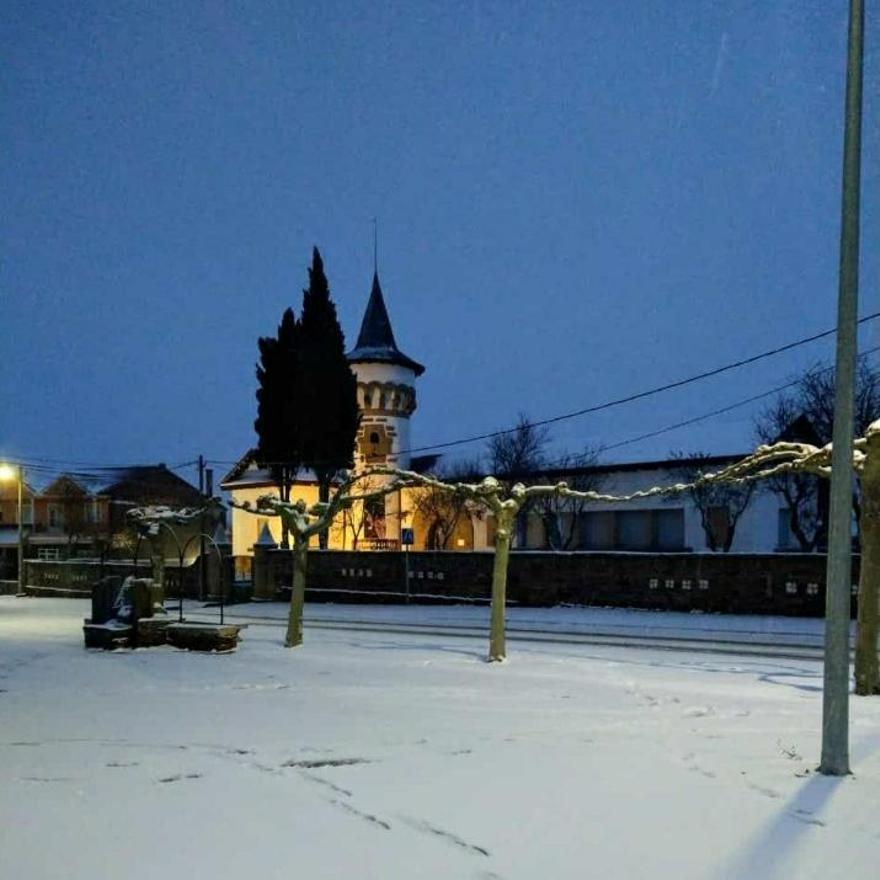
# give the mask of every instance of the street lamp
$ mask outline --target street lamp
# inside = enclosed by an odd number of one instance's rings
[[[15,468],[7,464],[0,464],[0,481],[6,481],[17,480],[17,519],[18,541],[18,593],[23,595],[24,589],[23,528],[23,506],[22,502],[24,478],[23,469],[20,464]]]

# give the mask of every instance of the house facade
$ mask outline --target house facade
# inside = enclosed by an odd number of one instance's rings
[[[551,510],[536,504],[521,514],[513,549],[552,549],[645,552],[705,552],[727,544],[732,552],[772,552],[795,550],[786,512],[775,495],[758,486],[735,524],[726,508],[701,509],[689,495],[607,504],[563,503]],[[429,471],[439,456],[413,457],[409,454],[412,418],[417,408],[416,380],[426,369],[398,348],[377,274],[373,282],[355,347],[346,355],[357,378],[357,391],[362,417],[355,445],[355,467],[359,470],[380,466]],[[494,521],[486,511],[469,508],[450,513],[425,503],[424,490],[403,489],[345,511],[336,520],[328,533],[328,548],[343,550],[399,550],[402,530],[413,530],[413,550],[432,549],[491,551],[494,546]],[[627,495],[640,490],[681,482],[682,460],[667,460],[601,465],[542,473],[540,483],[568,480],[575,487],[579,478],[609,494]],[[232,507],[233,556],[242,561],[238,571],[244,575],[256,542],[278,544],[282,534],[278,518],[261,516]],[[247,503],[255,507],[259,496],[278,494],[270,474],[256,465],[255,450],[249,450],[221,481],[221,487],[231,494],[235,506]],[[301,472],[290,495],[312,505],[319,499],[314,474]],[[744,456],[732,455],[702,458],[701,465],[718,469]]]
[[[731,523],[730,508],[723,505],[699,507],[689,493],[612,503],[560,504],[557,514],[559,521],[557,528],[568,550],[639,552],[708,552],[724,546],[730,538],[730,552],[756,553],[787,552],[797,549],[789,525],[787,509],[781,506],[778,497],[762,486],[756,486],[736,523]],[[654,487],[670,486],[682,482],[682,461],[678,459],[602,464],[569,470],[551,471],[540,482],[570,481],[585,477],[604,494],[625,496]],[[525,527],[519,530],[518,545],[521,549],[549,549],[548,523],[543,511],[532,509],[527,514]],[[701,458],[701,464],[711,470],[718,470],[745,457],[744,453]]]
[[[397,346],[378,276],[376,272],[355,347],[346,355],[357,380],[357,398],[361,413],[361,421],[355,443],[354,460],[357,471],[382,466],[405,469],[422,466],[426,460],[413,459],[409,454],[411,418],[417,407],[416,380],[425,370],[424,366],[403,353]],[[332,549],[397,549],[400,545],[401,529],[413,525],[413,507],[409,490],[402,490],[359,504],[339,517],[328,533],[328,547]],[[235,506],[248,503],[254,506],[261,495],[278,493],[270,474],[256,463],[255,450],[249,450],[220,482],[221,488],[230,493]],[[233,556],[244,558],[251,556],[253,546],[265,531],[276,543],[282,538],[278,518],[260,517],[234,507],[232,513]],[[304,470],[298,476],[290,495],[312,504],[318,501],[318,490],[314,474]],[[374,478],[372,485],[376,487],[380,478]]]
[[[197,489],[165,466],[160,464],[117,469],[105,478],[75,474],[63,474],[40,486],[26,474],[22,488],[22,517],[26,557],[47,560],[61,560],[73,555],[98,555],[99,547],[126,530],[126,511],[134,507],[148,505],[166,505],[174,507],[189,507],[201,505],[205,499]],[[17,570],[18,536],[17,484],[0,482],[0,566],[7,577]]]

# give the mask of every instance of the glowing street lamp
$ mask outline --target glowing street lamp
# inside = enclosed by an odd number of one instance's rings
[[[13,467],[7,464],[0,464],[0,481],[7,482],[15,479],[17,483],[17,518],[18,540],[18,591],[20,595],[24,593],[23,527],[23,507],[22,502],[24,475],[22,466]]]

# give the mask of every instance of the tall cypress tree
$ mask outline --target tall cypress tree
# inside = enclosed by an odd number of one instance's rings
[[[257,392],[258,412],[254,425],[258,438],[256,457],[257,464],[269,470],[283,500],[289,501],[291,486],[303,461],[303,444],[302,419],[299,407],[301,370],[300,331],[292,310],[288,308],[284,313],[276,337],[264,337],[259,339],[260,362],[255,369],[259,385]],[[287,546],[286,533],[282,543]]]
[[[357,401],[357,381],[345,355],[345,342],[318,249],[314,247],[308,288],[304,290],[302,310],[299,323],[302,379],[301,385],[303,448],[302,463],[313,470],[318,482],[320,500],[327,501],[333,477],[342,469],[352,468],[355,439],[360,420],[360,413]],[[322,536],[322,546],[326,543],[326,536]]]

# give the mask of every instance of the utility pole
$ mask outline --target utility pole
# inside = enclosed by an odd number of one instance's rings
[[[850,0],[847,64],[841,216],[838,310],[832,464],[830,496],[829,535],[826,576],[826,601],[822,749],[819,773],[838,776],[849,774],[849,751],[848,747],[850,670],[849,647],[851,572],[854,409],[855,370],[857,342],[861,115],[862,111],[862,61],[864,0]]]
[[[200,588],[200,598],[204,601],[207,597],[207,568],[205,558],[206,551],[204,534],[205,530],[204,515],[202,515],[199,520],[200,535],[199,542],[200,547],[199,566]],[[200,454],[198,458],[199,492],[203,497],[205,494],[205,461],[204,456]]]
[[[24,467],[19,463],[18,469],[17,504],[17,533],[18,555],[18,595],[25,595],[26,582],[24,556],[23,505],[24,479]],[[32,497],[31,508],[33,521],[33,499]]]

